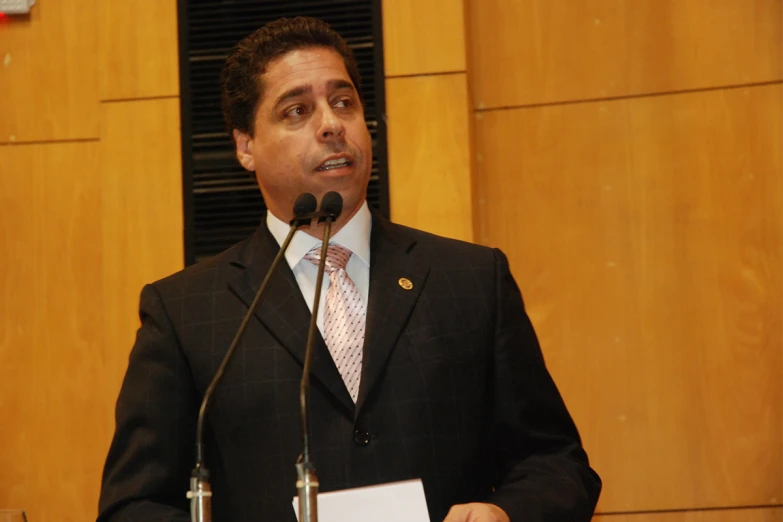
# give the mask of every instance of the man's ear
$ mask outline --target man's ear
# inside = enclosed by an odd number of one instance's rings
[[[233,135],[236,146],[236,154],[239,162],[247,171],[255,171],[255,166],[254,159],[252,154],[253,150],[253,146],[252,137],[248,134],[235,129],[233,131]]]

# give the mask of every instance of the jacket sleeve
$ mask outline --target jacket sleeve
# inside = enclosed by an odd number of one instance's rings
[[[195,431],[199,401],[190,370],[160,296],[154,286],[148,285],[142,290],[140,304],[141,323],[116,406],[116,429],[105,464],[100,498],[98,522],[136,522],[189,521],[189,502],[186,497],[189,486],[190,469],[193,465]]]
[[[495,404],[493,434],[495,453],[496,487],[489,500],[503,509],[513,522],[590,522],[601,490],[601,478],[591,469],[576,427],[546,367],[536,335],[525,311],[521,293],[509,270],[507,259],[501,251],[495,250],[496,274],[496,317],[494,347]]]

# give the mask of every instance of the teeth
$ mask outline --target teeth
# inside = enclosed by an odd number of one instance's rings
[[[344,158],[336,159],[327,161],[317,170],[327,170],[344,166],[348,165],[350,162]]]

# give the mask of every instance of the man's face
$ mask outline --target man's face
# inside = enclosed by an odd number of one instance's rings
[[[351,218],[364,202],[372,164],[372,145],[361,102],[340,55],[331,49],[316,47],[292,51],[270,62],[261,78],[263,95],[255,115],[254,137],[234,130],[238,159],[247,170],[254,171],[269,210],[277,217],[285,221],[291,218],[294,201],[302,192],[311,192],[320,201],[325,193],[336,190],[344,198],[343,211],[337,226]]]

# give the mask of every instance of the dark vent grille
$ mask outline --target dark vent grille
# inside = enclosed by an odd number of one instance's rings
[[[346,39],[356,56],[360,71],[367,124],[373,139],[373,170],[368,190],[368,203],[388,217],[388,193],[384,91],[380,0],[263,1],[259,0],[179,0],[181,93],[182,104],[183,191],[185,214],[185,251],[187,264],[215,255],[251,234],[258,225],[266,208],[254,178],[237,163],[231,140],[225,131],[220,105],[220,71],[230,49],[242,38],[266,23],[281,17],[312,16],[325,20]]]

